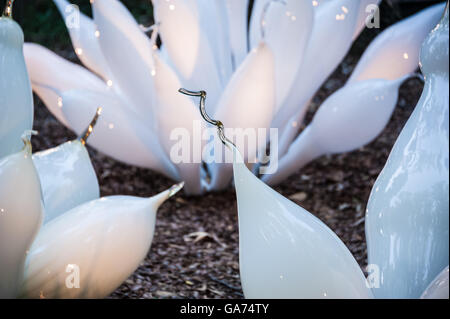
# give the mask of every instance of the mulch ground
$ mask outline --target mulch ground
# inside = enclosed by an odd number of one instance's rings
[[[153,244],[146,258],[138,269],[109,298],[243,298],[239,275],[237,206],[234,190],[230,187],[226,192],[207,194],[201,197],[188,197],[182,194],[165,203],[159,210]],[[277,187],[276,191],[293,200],[319,218],[339,236],[351,251],[362,268],[367,264],[367,257],[364,224],[365,207],[372,187],[383,166],[395,141],[418,101],[423,87],[419,80],[410,80],[402,86],[397,107],[386,129],[374,142],[356,151],[340,155],[322,157],[307,166]],[[100,183],[102,196],[121,194],[139,196],[151,196],[171,186],[173,182],[162,176],[149,170],[136,168],[116,161],[88,147]],[[74,134],[57,121],[47,110],[40,100],[36,97],[34,129],[39,130],[39,135],[33,138],[34,151],[46,149],[75,138]],[[333,92],[342,86],[358,60],[359,53],[351,53],[324,85],[313,101],[306,123],[310,120],[318,106]],[[73,53],[66,53],[66,57],[73,59]]]

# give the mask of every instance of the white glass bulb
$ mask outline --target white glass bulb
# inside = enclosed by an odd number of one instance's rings
[[[96,175],[87,151],[84,145],[79,140],[74,140],[63,144],[57,147],[33,154],[33,161],[38,173],[41,184],[45,209],[45,214],[44,223],[46,223],[67,211],[81,204],[99,197],[100,191]]]
[[[423,93],[413,113],[403,129],[393,148],[386,164],[372,189],[366,212],[366,233],[369,263],[379,266],[381,281],[380,288],[372,290],[377,298],[419,298],[428,285],[449,263],[449,92],[449,23],[447,10],[445,16],[423,43],[421,55],[421,65],[426,81]]]
[[[0,118],[0,158],[20,151],[22,145],[20,137],[24,131],[32,129],[33,113],[33,101],[31,87],[22,51],[23,47],[24,35],[19,25],[9,17],[4,16],[0,16]]]
[[[385,127],[389,120],[397,103],[399,87],[406,78],[402,78],[394,81],[382,80],[368,80],[345,86],[329,97],[321,106],[315,115],[311,123],[297,138],[290,147],[286,155],[279,160],[277,173],[263,176],[263,180],[272,185],[278,184],[307,164],[318,157],[327,154],[349,152],[367,144],[377,137]]]
[[[252,174],[245,165],[238,151],[235,149],[234,177],[237,197],[239,220],[239,246],[240,276],[245,297],[260,299],[284,298],[288,299],[301,298],[371,298],[372,294],[366,286],[366,280],[358,264],[343,242],[323,223],[310,213],[273,190]]]
[[[40,182],[31,157],[31,145],[28,139],[24,139],[25,147],[19,152],[0,159],[0,298],[15,298],[22,282],[25,259],[29,249],[42,223],[44,213],[42,204]]]
[[[147,254],[152,242],[154,232],[157,209],[165,201],[183,187],[181,183],[162,193],[151,198],[141,198],[129,196],[112,196],[99,199],[80,205],[43,226],[31,248],[26,261],[25,277],[21,296],[27,298],[105,298],[133,273]]]

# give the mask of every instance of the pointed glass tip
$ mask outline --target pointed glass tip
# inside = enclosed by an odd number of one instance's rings
[[[183,189],[183,188],[185,184],[185,182],[181,182],[181,183],[174,185],[169,189],[169,193],[168,196],[169,198],[174,196],[176,194],[182,189]]]

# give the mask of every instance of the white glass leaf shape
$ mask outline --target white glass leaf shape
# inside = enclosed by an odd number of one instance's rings
[[[260,299],[284,298],[288,299],[301,298],[372,298],[371,290],[366,287],[366,280],[357,262],[345,245],[332,230],[310,213],[273,190],[252,174],[245,165],[235,148],[234,177],[238,205],[239,225],[239,248],[240,276],[245,297]]]
[[[419,65],[419,57],[421,45],[429,33],[439,21],[444,10],[444,4],[438,4],[424,10],[412,16],[397,23],[383,31],[370,45],[365,51],[351,76],[348,83],[377,78],[393,80],[415,71]]]
[[[45,214],[44,223],[46,223],[67,211],[83,203],[90,201],[99,197],[100,191],[98,181],[88,153],[84,145],[78,140],[74,140],[50,149],[33,154],[33,161],[38,173],[41,184],[45,209]]]
[[[248,14],[249,0],[225,0],[226,6],[228,19],[229,33],[229,38],[231,46],[233,57],[233,64],[235,70],[243,62],[247,55],[248,51],[248,33],[247,29],[248,19]]]
[[[262,42],[257,48],[253,49],[232,77],[220,100],[220,103],[214,117],[221,120],[227,129],[227,133],[230,134],[230,130],[234,130],[237,139],[244,132],[248,131],[251,134],[258,135],[258,129],[269,129],[275,106],[274,56],[268,45]],[[216,162],[211,164],[211,173],[212,177],[211,186],[215,189],[222,189],[228,186],[232,178],[232,168],[231,163],[218,163]],[[247,149],[241,148],[245,153],[246,159],[251,159],[255,157],[260,149],[265,147],[266,141],[259,139],[257,143],[249,143]],[[223,147],[222,142],[216,139],[215,150]],[[225,154],[226,150],[224,148],[221,154]]]
[[[181,180],[185,181],[185,191],[189,194],[198,194],[202,193],[201,180],[200,175],[203,144],[202,136],[205,126],[200,114],[191,99],[184,95],[180,94],[174,94],[181,88],[181,84],[173,70],[156,54],[154,55],[155,65],[155,75],[154,79],[156,95],[158,103],[158,131],[159,139],[166,154],[176,166],[179,172]]]
[[[197,90],[203,90],[207,91],[210,98],[209,112],[212,113],[216,109],[218,99],[222,90],[222,85],[220,74],[214,58],[213,51],[205,34],[201,28],[199,19],[199,15],[197,6],[189,5],[188,1],[184,0],[156,0],[154,9],[156,22],[160,24],[160,35],[172,61],[180,75],[184,86]]]
[[[377,137],[386,126],[394,110],[398,97],[398,89],[406,78],[402,78],[394,81],[382,80],[367,80],[343,87],[332,95],[324,102],[316,113],[311,123],[297,138],[290,147],[286,155],[280,159],[277,172],[271,175],[264,175],[263,180],[272,185],[277,184],[316,158],[326,154],[349,152],[367,144]]]
[[[25,277],[21,296],[28,298],[105,298],[133,273],[147,254],[152,242],[154,232],[157,209],[165,201],[183,186],[178,184],[175,187],[151,198],[141,198],[129,196],[112,196],[99,199],[80,205],[43,226],[31,248],[26,261]],[[79,288],[75,289],[78,284]]]
[[[59,93],[64,90],[77,89],[87,89],[100,92],[107,92],[109,87],[99,78],[79,65],[70,62],[60,57],[44,47],[33,43],[26,43],[24,46],[24,54],[27,67],[30,78],[33,85],[33,89],[44,102],[52,114],[65,125],[68,126],[68,122],[64,116],[61,109],[62,105]]]
[[[332,1],[326,4],[323,9],[318,11],[314,19],[314,26],[306,49],[303,63],[300,69],[284,104],[279,110],[271,125],[280,129],[279,135],[282,136],[285,129],[293,121],[302,121],[303,119],[292,118],[293,116],[307,107],[308,102],[323,83],[344,58],[351,46],[355,26],[359,7],[359,1],[351,0],[345,0],[341,1]]]
[[[264,18],[265,27],[259,25],[259,29],[263,28],[265,36],[265,40],[274,53],[275,59],[275,69],[277,110],[281,107],[287,95],[291,90],[295,79],[303,62],[304,52],[310,36],[314,23],[314,12],[311,2],[307,1],[287,0],[283,2],[273,2],[267,8],[267,12]]]
[[[26,144],[23,150],[0,159],[0,298],[13,298],[17,297],[23,277],[24,264],[27,253],[41,225],[44,214],[41,197],[41,190],[38,175],[33,164],[31,156],[31,145],[28,139],[24,140]]]
[[[24,131],[32,129],[33,113],[33,101],[31,87],[22,51],[24,35],[19,25],[9,17],[0,17],[0,117],[0,158],[20,151],[22,144],[20,138]]]
[[[100,32],[92,19],[80,12],[79,15],[75,15],[78,8],[74,6],[71,7],[71,3],[66,0],[53,0],[65,22],[71,39],[74,50],[78,57],[85,66],[102,77],[106,81],[111,80],[113,81],[109,68],[99,44],[98,38],[100,37]]]
[[[426,39],[422,46],[421,57],[422,68],[426,81],[423,93],[413,113],[403,129],[393,148],[386,164],[374,185],[367,207],[365,222],[369,264],[378,264],[382,280],[379,288],[372,291],[377,298],[419,298],[430,283],[449,263],[449,95],[448,91],[449,81],[449,23],[447,10],[444,18]]]
[[[86,90],[72,90],[61,93],[63,107],[62,108],[64,115],[68,120],[70,125],[79,136],[85,129],[90,120],[95,113],[98,107],[102,107],[102,114],[99,118],[96,126],[88,140],[88,144],[114,159],[133,165],[152,169],[161,173],[175,180],[180,180],[175,167],[170,163],[164,152],[158,142],[158,138],[146,124],[141,121],[141,119],[134,114],[126,111],[122,101],[116,97]]]
[[[152,101],[154,94],[152,83],[153,62],[151,56],[153,49],[150,39],[145,35],[130,13],[120,1],[116,0],[95,0],[92,4],[94,19],[100,33],[99,39],[99,43],[103,53],[113,75],[114,80],[118,83],[110,83],[110,86],[118,85],[120,92],[125,95],[129,103],[145,122],[149,124],[153,128],[154,115]]]

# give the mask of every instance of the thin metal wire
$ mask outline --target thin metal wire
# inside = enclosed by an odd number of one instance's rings
[[[200,97],[199,109],[201,114],[201,115],[205,121],[212,125],[216,126],[218,130],[218,135],[224,145],[228,146],[228,144],[232,144],[236,149],[236,145],[230,140],[226,137],[224,133],[224,129],[225,129],[223,124],[221,121],[212,119],[206,112],[205,104],[207,93],[204,91],[190,91],[180,87],[179,92],[181,93],[189,96]]]
[[[15,0],[8,0],[6,4],[5,8],[3,12],[3,16],[5,17],[12,18],[13,4]]]
[[[79,136],[78,139],[83,145],[85,145],[87,140],[91,134],[93,130],[102,111],[102,107],[98,107],[96,113],[94,117],[87,128],[84,132],[84,133]]]

